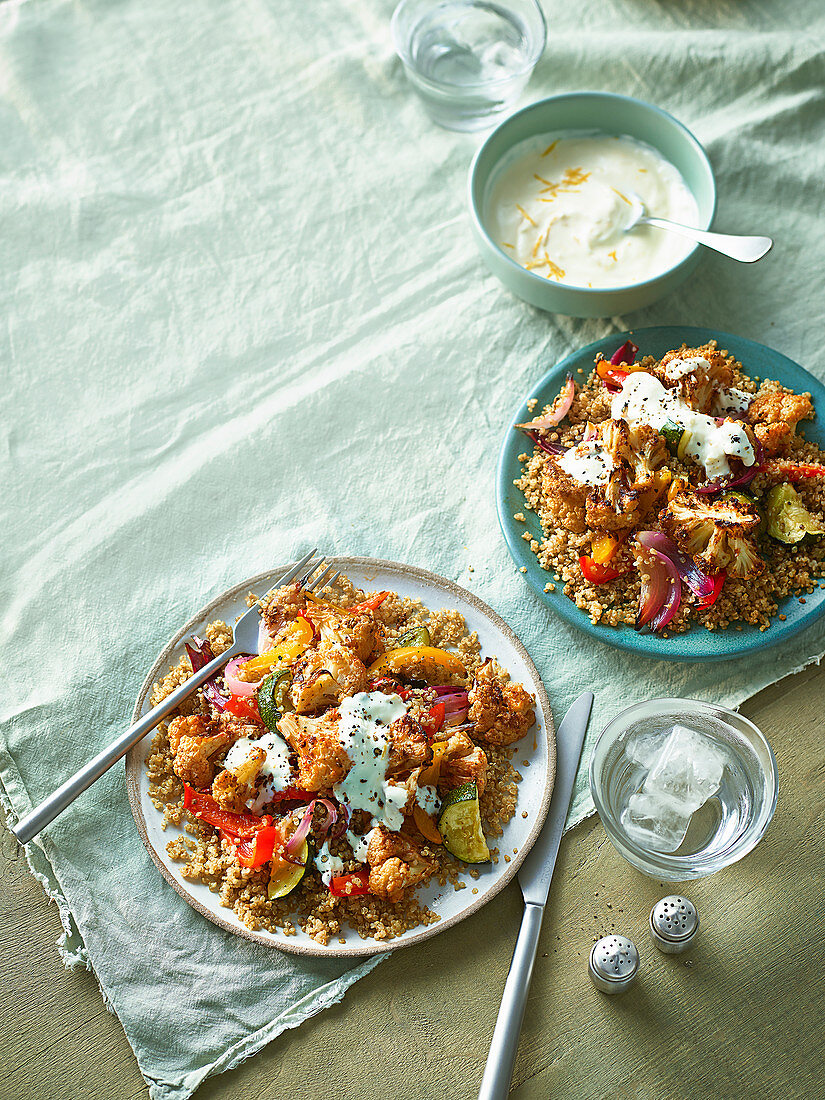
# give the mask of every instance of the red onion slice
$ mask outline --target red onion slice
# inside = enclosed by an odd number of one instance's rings
[[[184,641],[184,645],[194,673],[196,672],[207,664],[211,660],[215,658],[209,641],[193,635],[192,644]]]
[[[238,668],[252,658],[248,656],[241,656],[230,661],[226,666],[224,672],[224,680],[226,688],[233,694],[243,696],[251,696],[261,684],[263,677],[254,682],[241,681],[236,675]]]
[[[675,565],[668,557],[656,550],[644,548],[642,553],[637,554],[637,563],[642,580],[642,586],[639,609],[636,625],[637,630],[648,624],[654,633],[664,629],[671,621],[679,609],[681,601],[681,585],[679,573]]]
[[[522,431],[532,440],[534,444],[547,453],[556,456],[566,453],[567,449],[560,444],[546,441],[541,437],[537,431],[521,428]]]
[[[315,805],[322,804],[327,814],[327,819],[320,831],[323,838],[335,823],[338,817],[338,813],[335,806],[329,799],[317,798],[308,803],[301,820],[297,828],[286,845],[284,850],[291,855],[295,855],[308,834],[312,823]]]
[[[713,578],[701,571],[689,556],[683,553],[670,538],[661,532],[653,531],[643,531],[637,533],[636,538],[639,543],[647,549],[657,551],[670,559],[675,566],[681,579],[700,600],[707,598],[713,592],[714,586]]]
[[[296,854],[300,846],[307,836],[312,822],[315,800],[313,800],[307,806],[300,822],[298,826],[285,847],[285,851],[291,855]]]
[[[632,365],[635,361],[635,357],[639,350],[638,346],[628,339],[612,356],[610,360],[611,365],[615,366],[626,365]]]
[[[257,646],[257,651],[259,655],[269,651],[273,647],[273,643],[266,626],[263,617],[261,617],[259,623]]]
[[[568,374],[567,379],[551,412],[523,424],[517,424],[516,427],[525,430],[530,430],[557,426],[570,410],[575,396],[575,385],[572,374]]]
[[[193,671],[197,671],[214,658],[214,654],[209,641],[193,636],[192,644],[184,643]],[[227,699],[219,690],[214,678],[206,682],[202,688],[203,694],[212,705],[221,711],[225,709]]]

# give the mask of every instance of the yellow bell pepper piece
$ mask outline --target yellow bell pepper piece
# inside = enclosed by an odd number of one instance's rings
[[[432,817],[417,804],[413,805],[413,816],[416,826],[421,834],[432,844],[441,845],[443,840]]]
[[[592,540],[591,545],[591,556],[594,562],[601,565],[608,563],[614,556],[620,545],[620,540],[606,534]]]
[[[304,652],[313,639],[313,630],[311,625],[306,619],[298,618],[292,622],[290,636],[277,646],[270,650],[244,663],[244,673],[250,672],[260,675],[265,674],[277,664],[292,661]]]
[[[418,786],[436,786],[440,775],[441,766],[443,758],[447,745],[446,741],[435,742],[432,746],[433,760],[431,764],[420,772],[418,779]]]
[[[684,489],[685,489],[687,484],[684,479],[676,478],[673,481],[668,490],[667,497],[668,501],[672,501],[677,494]]]
[[[367,670],[371,677],[387,672],[401,674],[411,667],[422,668],[429,674],[441,669],[448,674],[466,675],[465,668],[457,656],[445,650],[430,646],[415,646],[411,647],[401,647],[387,652],[377,659]]]

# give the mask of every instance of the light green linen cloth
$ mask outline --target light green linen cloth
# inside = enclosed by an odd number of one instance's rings
[[[506,294],[476,258],[465,209],[465,176],[478,138],[447,133],[428,123],[391,51],[388,2],[318,0],[310,5],[251,0],[9,3],[0,4],[0,349],[4,373],[1,435],[3,636],[0,771],[6,805],[20,816],[125,727],[143,674],[168,636],[210,596],[317,543],[327,553],[377,555],[436,570],[486,598],[519,632],[545,679],[557,718],[583,688],[598,692],[590,738],[629,701],[664,693],[734,703],[824,653],[825,626],[809,630],[780,651],[712,667],[637,660],[589,640],[551,616],[514,569],[496,526],[494,462],[514,404],[552,362],[581,345],[625,326],[625,320],[586,322],[541,314]],[[629,320],[635,325],[694,322],[766,341],[822,376],[823,229],[820,199],[825,162],[820,3],[588,1],[575,5],[547,1],[551,37],[528,97],[591,86],[637,95],[674,112],[707,145],[719,182],[718,229],[771,233],[777,246],[752,270],[709,253],[685,289]],[[91,966],[124,1027],[155,1100],[185,1100],[204,1077],[230,1067],[334,1000],[370,966],[292,959],[229,936],[199,917],[157,875],[131,823],[122,768],[115,768],[29,848],[34,869],[61,907],[67,960]],[[591,808],[582,779],[572,819]]]

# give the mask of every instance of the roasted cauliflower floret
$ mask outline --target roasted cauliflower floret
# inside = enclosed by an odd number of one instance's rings
[[[217,775],[212,784],[212,795],[223,809],[235,813],[244,813],[247,808],[247,802],[254,792],[246,782],[240,782],[233,773],[227,770],[223,770]]]
[[[294,583],[277,589],[267,597],[266,602],[262,608],[262,621],[271,641],[275,643],[283,632],[285,627],[300,615],[304,615],[307,605],[306,595],[300,584]]]
[[[676,391],[693,410],[710,414],[715,394],[719,387],[728,387],[733,379],[733,373],[725,358],[719,350],[710,348],[683,348],[667,352],[660,362],[649,368],[649,372],[659,379],[663,385]],[[700,359],[700,363],[688,364],[687,360]]]
[[[407,772],[423,764],[428,756],[428,741],[419,724],[407,714],[392,723],[388,729],[390,746],[386,772],[388,776]]]
[[[329,788],[344,778],[350,769],[351,762],[340,742],[338,734],[339,712],[333,709],[317,719],[290,713],[283,715],[277,724],[278,730],[298,756],[299,767],[297,785],[304,790],[315,791]]]
[[[391,833],[383,826],[378,826],[371,833],[367,854],[367,860],[370,866],[369,885],[370,893],[394,903],[400,901],[406,888],[415,885],[432,872],[435,866],[434,860],[424,854],[421,847],[413,838],[397,833]]]
[[[591,530],[597,530],[611,532],[624,532],[635,525],[638,518],[636,512],[636,501],[632,501],[625,495],[619,496],[620,508],[622,502],[630,506],[627,511],[617,511],[611,503],[598,493],[594,492],[587,497],[585,512],[587,527]]]
[[[322,603],[308,603],[306,613],[307,617],[313,622],[319,631],[322,642],[340,646],[353,651],[362,663],[367,663],[378,647],[380,638],[378,628],[371,612],[358,613],[342,611]]]
[[[660,434],[648,426],[642,425],[632,430],[624,420],[611,420],[603,421],[599,429],[599,435],[602,446],[611,456],[615,465],[605,490],[605,496],[617,509],[623,505],[623,492],[630,490],[629,500],[636,500],[641,493],[652,487],[655,470],[667,461],[668,455],[665,443]]]
[[[476,735],[491,744],[502,745],[510,744],[524,736],[535,722],[534,697],[521,686],[510,681],[509,675],[502,669],[494,658],[488,658],[478,670],[468,696],[470,704],[468,717],[475,727]]]
[[[548,460],[542,469],[541,484],[541,493],[543,506],[553,518],[556,524],[574,533],[582,533],[585,529],[585,502],[590,492],[590,486],[576,481],[563,470],[552,457],[548,456]]]
[[[661,434],[647,425],[640,425],[634,429],[628,429],[628,438],[630,454],[629,462],[633,472],[633,488],[639,491],[653,487],[655,471],[667,462],[669,456],[665,441]]]
[[[236,737],[231,731],[214,733],[214,724],[200,715],[178,716],[169,725],[167,734],[173,754],[173,769],[176,775],[185,782],[197,788],[207,787],[214,779],[216,767],[212,759],[220,750],[229,746]]]
[[[297,713],[308,713],[338,702],[343,698],[365,690],[367,682],[366,666],[354,651],[336,642],[321,641],[317,646],[307,651],[293,666],[293,681],[290,694]],[[326,678],[322,678],[321,673],[326,673]]]
[[[449,736],[443,753],[441,768],[437,785],[438,791],[442,795],[468,782],[475,782],[480,796],[484,791],[486,784],[487,758],[482,749],[475,745],[464,731],[457,731]]]
[[[758,575],[765,567],[758,553],[755,537],[762,518],[745,502],[735,497],[710,501],[692,492],[678,492],[659,515],[661,528],[700,566],[712,574],[725,569],[731,577],[745,577]]]
[[[785,451],[794,437],[797,425],[800,420],[813,418],[814,412],[809,393],[804,393],[798,395],[784,389],[765,389],[758,394],[747,410],[747,418],[766,455],[772,457]]]

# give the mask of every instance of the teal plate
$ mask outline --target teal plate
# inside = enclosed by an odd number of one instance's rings
[[[661,659],[689,662],[732,658],[774,647],[813,623],[825,613],[825,590],[817,586],[803,604],[791,596],[780,603],[779,612],[787,615],[784,623],[775,616],[768,631],[748,624],[722,631],[710,631],[695,624],[688,632],[664,639],[628,626],[612,627],[596,625],[560,589],[546,593],[543,588],[552,575],[542,569],[523,537],[526,528],[539,541],[542,536],[537,516],[526,509],[523,494],[512,483],[522,474],[518,455],[531,447],[524,435],[509,426],[532,418],[526,403],[535,398],[539,409],[557,396],[567,374],[581,368],[589,375],[597,352],[609,357],[628,338],[639,346],[641,355],[651,354],[659,358],[668,350],[683,345],[700,346],[713,338],[742,362],[750,375],[773,379],[796,392],[810,392],[816,410],[825,410],[825,387],[798,364],[774,350],[750,340],[709,329],[683,326],[660,326],[616,334],[586,346],[555,365],[521,401],[510,419],[500,454],[497,475],[497,508],[500,525],[515,565],[526,568],[525,579],[545,603],[564,620],[602,642],[621,649]],[[805,422],[802,429],[806,437],[825,450],[825,431],[819,421]],[[524,510],[527,524],[514,521],[513,514]]]

